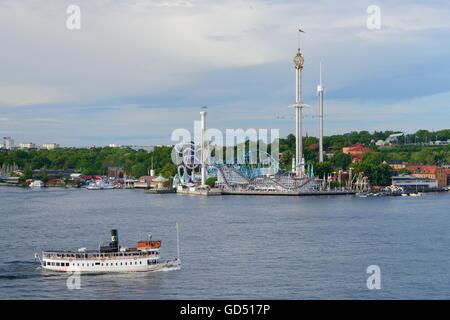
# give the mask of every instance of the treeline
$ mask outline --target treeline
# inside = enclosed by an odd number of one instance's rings
[[[176,171],[176,167],[171,160],[171,147],[155,147],[151,153],[144,150],[135,150],[127,148],[94,147],[92,148],[63,148],[51,150],[28,150],[30,151],[17,150],[7,153],[0,153],[0,166],[4,163],[8,165],[16,164],[20,168],[24,170],[40,170],[44,168],[49,170],[58,169],[73,169],[86,175],[107,174],[108,167],[121,167],[125,170],[127,174],[137,177],[146,175],[149,169],[153,168],[160,174],[167,176],[173,176]]]
[[[318,150],[318,139],[314,137],[305,137],[303,141],[305,162],[314,165],[315,173],[318,177],[341,169],[346,170],[351,167],[357,172],[361,172],[368,176],[372,184],[389,184],[392,172],[384,161],[395,160],[424,164],[435,164],[439,165],[450,164],[450,145],[420,145],[432,137],[438,140],[445,141],[450,139],[450,129],[433,132],[421,130],[408,136],[396,146],[378,148],[373,142],[379,140],[384,140],[394,131],[376,132],[362,131],[324,137],[324,151],[334,155],[325,158],[323,163],[319,163]],[[124,168],[127,174],[136,177],[146,175],[149,169],[153,167],[158,173],[166,177],[173,177],[176,173],[176,165],[171,162],[171,147],[155,147],[151,153],[144,150],[135,150],[128,148],[92,147],[94,148],[64,148],[52,150],[31,150],[27,151],[17,150],[7,153],[0,153],[0,166],[15,164],[23,170],[62,169],[73,169],[86,175],[106,174],[109,167],[118,166]],[[280,168],[290,172],[292,165],[292,159],[295,154],[295,136],[291,134],[279,140],[279,150],[282,154],[280,160]],[[341,152],[342,147],[358,143],[363,144],[373,149],[373,153],[366,154],[357,164],[351,164],[351,156]],[[406,141],[413,135],[418,144],[411,144]],[[270,154],[270,145],[267,150]]]

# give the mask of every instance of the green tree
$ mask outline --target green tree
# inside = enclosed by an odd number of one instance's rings
[[[314,172],[315,176],[322,178],[324,175],[326,176],[332,172],[332,166],[331,162],[327,161],[325,161],[321,163],[317,163],[314,167]]]
[[[24,170],[20,178],[20,181],[23,182],[24,182],[29,179],[32,179],[33,175],[33,173],[30,165],[26,165]]]
[[[163,168],[159,170],[159,174],[160,174],[166,178],[170,178],[174,177],[177,171],[177,166],[174,164],[170,162],[171,163],[167,163]]]
[[[205,182],[205,184],[209,186],[210,187],[214,187],[217,180],[217,177],[209,177]]]
[[[341,152],[336,152],[334,156],[331,158],[331,162],[332,164],[335,168],[344,170],[351,164],[352,160],[351,155],[349,154],[345,154]]]
[[[48,168],[44,167],[40,170],[39,174],[40,180],[41,180],[45,183],[43,184],[47,184],[48,180],[48,174],[47,169]]]

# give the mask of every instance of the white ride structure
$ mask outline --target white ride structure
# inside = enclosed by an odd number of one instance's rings
[[[35,258],[39,259],[43,269],[51,271],[62,272],[104,273],[123,272],[142,272],[157,271],[171,269],[178,269],[182,266],[179,257],[179,244],[178,247],[178,258],[168,261],[160,261],[160,253],[161,241],[148,239],[138,242],[136,248],[130,248],[120,247],[119,243],[117,230],[111,230],[111,241],[108,246],[101,247],[97,250],[86,250],[86,248],[82,248],[77,251],[43,251],[40,258],[36,252]],[[178,234],[178,223],[177,226],[177,244],[179,239]]]

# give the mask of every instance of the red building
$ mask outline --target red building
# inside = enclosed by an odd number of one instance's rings
[[[352,162],[355,162],[361,159],[366,153],[373,152],[373,150],[361,144],[357,144],[355,145],[342,148],[342,153],[346,154],[350,154],[352,158]]]
[[[450,185],[450,168],[445,168],[445,170],[447,177],[447,185]]]
[[[108,177],[115,178],[120,178],[124,176],[124,172],[123,168],[119,167],[108,167]]]

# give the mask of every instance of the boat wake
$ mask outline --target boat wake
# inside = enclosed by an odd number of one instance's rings
[[[175,264],[171,263],[161,267],[160,269],[154,270],[156,271],[165,272],[181,270],[181,265],[179,264]]]

